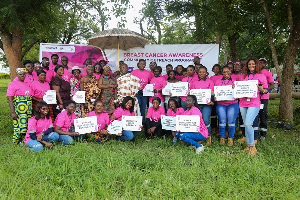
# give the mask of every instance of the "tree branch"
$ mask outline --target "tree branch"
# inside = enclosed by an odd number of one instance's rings
[[[33,42],[24,49],[21,55],[21,59],[25,58],[24,57],[33,46],[37,43],[39,43],[39,40]]]
[[[291,1],[289,0],[287,0],[287,7],[288,21],[290,28],[290,33],[294,32],[293,31],[293,27],[294,29],[293,24],[293,20],[291,6]]]

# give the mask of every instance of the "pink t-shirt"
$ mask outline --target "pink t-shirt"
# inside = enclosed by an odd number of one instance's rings
[[[35,82],[36,81],[38,80],[38,76],[36,71],[33,71],[32,74]]]
[[[208,130],[203,120],[202,114],[200,110],[196,107],[194,105],[191,109],[187,109],[184,113],[183,115],[198,115],[200,118],[200,132],[203,136],[207,138],[208,136]]]
[[[170,107],[167,111],[167,116],[173,116],[174,117],[178,115],[183,115],[185,111],[184,110],[183,108],[179,107],[178,109],[177,107],[176,113],[174,112],[173,111]]]
[[[50,88],[49,83],[46,82],[42,83],[38,82],[40,81],[34,81],[30,86],[32,90],[33,94],[32,92],[32,96],[37,97],[43,97],[48,90],[50,90]]]
[[[265,75],[266,76],[267,84],[268,85],[263,85],[264,88],[267,89],[271,83],[274,83],[274,79],[273,78],[272,73],[265,69],[262,69],[261,73]],[[265,94],[264,93],[261,97],[261,99],[269,99],[269,93]]]
[[[154,89],[157,90],[162,90],[167,84],[166,79],[161,76],[159,77],[153,77],[150,82],[150,84],[153,84]],[[158,92],[159,93],[154,93],[154,97],[159,97],[163,103],[164,99],[164,98],[161,92],[160,93]],[[150,97],[149,100],[149,102],[152,102],[153,97]]]
[[[97,117],[98,131],[102,130],[106,130],[106,128],[110,121],[109,116],[107,112],[103,110],[99,115],[95,113],[95,111],[90,112],[88,115],[88,117],[95,116]]]
[[[46,80],[45,81],[49,83],[55,75],[54,71],[49,70],[51,69],[48,70],[44,68],[43,67],[43,71],[47,72],[46,73]]]
[[[166,81],[168,78],[168,74],[166,74],[162,76]]]
[[[210,79],[211,80],[212,80],[214,84],[215,84],[217,80],[219,80],[223,78],[223,75],[213,75],[215,76],[211,76]]]
[[[59,64],[58,63],[55,65],[54,66],[51,62],[51,64],[49,64],[49,70],[55,73],[54,71],[55,67]]]
[[[36,75],[36,77],[35,77],[32,72],[32,75],[30,75],[26,73],[24,81],[26,83],[29,85],[36,80],[38,80]]]
[[[190,87],[192,83],[193,82],[198,80],[198,76],[194,74],[192,77],[188,76],[183,78],[182,81],[183,82],[188,82],[189,84],[189,89],[190,91]],[[186,100],[186,96],[182,96],[181,98],[183,102],[184,101]]]
[[[58,114],[55,120],[54,125],[55,126],[57,126],[61,127],[61,130],[67,132],[69,132],[70,127],[73,125],[74,125],[74,119],[76,119],[76,117],[75,113],[73,113],[69,116],[68,117],[67,110],[64,110],[64,111]]]
[[[149,71],[150,75],[150,80],[155,76],[153,72],[151,71]]]
[[[36,136],[37,136],[48,129],[53,127],[53,125],[51,117],[50,116],[48,120],[46,117],[43,120],[42,118],[38,120],[35,119],[35,116],[33,116],[28,122],[28,127],[24,141],[26,144],[31,140],[30,135],[30,133],[32,133],[36,132]]]
[[[260,96],[260,91],[258,90],[256,98],[240,98],[239,106],[242,107],[253,107],[260,108],[261,101],[260,100],[261,94]],[[242,77],[243,81],[254,80],[258,80],[258,84],[263,84],[263,86],[267,85],[267,80],[264,74],[259,73],[261,74],[255,73],[257,74],[250,74],[245,77],[246,78]]]
[[[183,75],[175,75],[175,79],[177,79],[181,81],[184,77]]]
[[[100,80],[98,79],[104,75],[100,74],[93,73],[93,75],[97,78],[95,79]]]
[[[160,107],[156,110],[152,107],[149,108],[147,114],[146,118],[148,118],[153,121],[156,122],[157,122],[161,119],[161,115],[165,115],[165,109],[163,107],[159,106]]]
[[[215,84],[215,86],[225,86],[230,85],[232,86],[236,80],[235,79],[231,77],[231,78],[227,80],[223,79],[217,80]],[[226,101],[217,101],[217,104],[224,105],[230,105],[238,102],[238,100],[228,100]]]
[[[236,80],[237,81],[241,81],[243,78],[243,73],[239,73],[241,74],[233,74],[232,73],[231,78]]]
[[[135,114],[134,112],[130,112],[130,110],[124,109],[121,107],[119,107],[114,111],[113,116],[115,116],[116,120],[120,121],[122,120],[122,116],[134,116]]]
[[[133,75],[139,78],[140,80],[140,85],[142,90],[144,89],[146,85],[150,82],[151,74],[148,70],[144,70],[142,71],[138,69],[134,70],[130,73]]]
[[[72,74],[67,70],[69,69],[64,68],[64,74],[62,75],[62,79],[68,82],[70,82],[70,80],[72,76]]]
[[[17,80],[12,81],[8,86],[7,91],[7,96],[12,96],[10,97],[17,96],[32,96],[32,91],[30,87],[27,83],[23,82],[22,82],[17,79]]]
[[[190,91],[192,89],[211,89],[211,91],[214,91],[214,82],[211,80],[207,78],[204,81],[203,79],[191,82],[190,86],[189,87]]]

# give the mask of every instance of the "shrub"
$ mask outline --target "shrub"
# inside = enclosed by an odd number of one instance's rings
[[[0,73],[0,79],[10,79],[10,74],[4,73]]]

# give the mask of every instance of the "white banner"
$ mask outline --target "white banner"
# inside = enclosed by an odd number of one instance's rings
[[[176,130],[182,132],[200,132],[200,117],[197,115],[177,115],[176,118]]]
[[[137,131],[141,131],[142,129],[142,116],[122,116],[123,130]]]
[[[57,104],[56,97],[56,91],[54,90],[48,90],[43,97],[43,100],[48,104]]]
[[[170,88],[172,96],[187,96],[188,92],[190,91],[188,91],[189,85],[188,87],[188,82],[179,82],[177,83],[170,83]]]
[[[80,134],[84,134],[98,131],[97,117],[96,116],[92,116],[92,117],[79,118],[74,120],[75,132],[78,132]]]
[[[210,102],[211,100],[211,89],[191,89],[190,91],[190,95],[195,95],[197,99],[197,103],[200,104],[206,104]]]
[[[234,84],[235,85],[234,90],[234,98],[241,98],[245,97],[252,98],[256,98],[257,96],[258,86],[257,88],[258,81],[256,80],[250,80],[248,81],[235,81]]]
[[[147,84],[143,90],[143,96],[154,96],[154,85],[152,84]]]
[[[234,100],[233,91],[232,85],[227,85],[225,86],[214,86],[214,93],[216,98],[216,102],[217,101],[232,100],[230,101]]]
[[[176,131],[176,117],[161,115],[161,119],[162,129],[167,130]]]
[[[73,96],[73,100],[77,103],[86,103],[85,100],[85,91],[76,91],[74,95]]]
[[[123,124],[122,121],[115,120],[109,125],[108,125],[107,129],[109,134],[114,134],[116,135],[122,133],[122,128]]]

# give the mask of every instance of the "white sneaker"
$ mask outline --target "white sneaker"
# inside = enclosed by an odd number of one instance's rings
[[[204,146],[202,144],[200,147],[196,148],[196,153],[199,154],[204,151]]]

